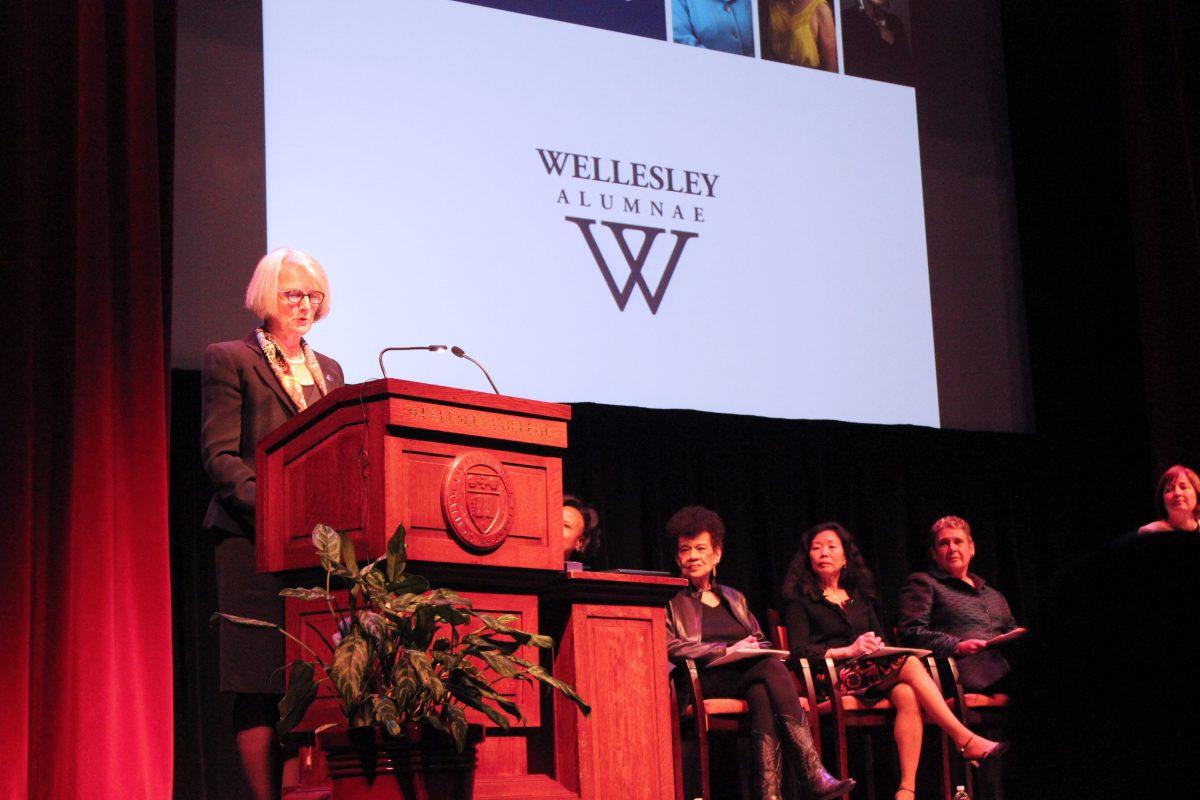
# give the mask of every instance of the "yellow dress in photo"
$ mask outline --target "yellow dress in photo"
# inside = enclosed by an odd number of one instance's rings
[[[818,69],[821,65],[814,21],[817,11],[822,7],[828,7],[828,0],[814,0],[802,9],[794,10],[797,5],[789,0],[774,0],[770,6],[768,22],[768,37],[775,60]]]

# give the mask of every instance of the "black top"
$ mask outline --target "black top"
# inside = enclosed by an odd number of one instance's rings
[[[701,601],[701,642],[720,642],[731,644],[745,638],[746,634],[744,627],[735,618],[726,601],[722,600],[716,607],[710,607]]]
[[[953,656],[955,648],[963,639],[989,639],[1018,627],[1006,599],[979,576],[969,573],[973,586],[938,569],[910,574],[900,592],[899,631],[904,644],[933,650],[936,656]],[[959,672],[964,688],[978,692],[990,687],[1009,673],[1010,667],[1004,655],[999,650],[989,649],[972,655],[958,657]]]
[[[826,649],[849,646],[858,636],[869,631],[881,637],[886,643],[891,638],[881,622],[873,602],[852,596],[843,607],[824,599],[816,600],[806,598],[790,601],[785,609],[785,620],[792,659],[804,658],[824,660]]]

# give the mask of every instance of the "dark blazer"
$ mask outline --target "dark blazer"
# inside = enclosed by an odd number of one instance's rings
[[[679,662],[689,658],[693,659],[701,666],[725,654],[727,644],[719,642],[702,642],[700,594],[689,586],[683,589],[670,600],[667,607],[667,645],[669,658]],[[757,621],[749,609],[744,595],[735,589],[722,585],[714,585],[714,589],[727,602],[734,617],[743,627],[748,635],[755,635],[760,641],[765,638]]]
[[[843,608],[823,598],[818,601],[806,596],[789,602],[784,615],[792,659],[807,658],[823,664],[824,654],[828,649],[848,646],[864,633],[871,631],[888,642],[891,638],[885,629],[875,603],[865,598],[852,596]]]
[[[259,440],[297,413],[295,406],[271,371],[254,335],[250,334],[244,339],[214,343],[205,349],[202,378],[202,455],[204,467],[216,490],[204,519],[204,527],[253,539],[255,524],[255,449]],[[317,358],[329,391],[344,385],[343,371],[336,361],[318,353]]]
[[[977,638],[986,640],[1014,629],[1017,623],[1004,596],[974,573],[968,574],[974,586],[954,578],[940,569],[910,574],[901,590],[899,622],[900,636],[905,645],[931,649],[938,656],[953,656],[957,645],[965,639]],[[1011,671],[1004,653],[992,648],[977,653],[956,658],[963,686],[970,691],[979,691],[992,687]]]

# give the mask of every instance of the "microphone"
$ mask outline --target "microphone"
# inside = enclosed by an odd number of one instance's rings
[[[457,357],[465,359],[476,365],[483,373],[494,391],[497,395],[501,394],[495,384],[490,375],[480,362],[479,362],[466,353],[461,347],[456,345],[450,347],[450,352]]]
[[[384,378],[387,380],[388,376],[384,367],[383,358],[384,354],[393,351],[411,351],[420,350],[433,351],[446,350],[448,346],[439,344],[432,345],[410,346],[402,346],[386,347],[379,352],[378,359],[379,366]]]

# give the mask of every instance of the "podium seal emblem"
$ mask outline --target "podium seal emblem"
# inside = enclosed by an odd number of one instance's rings
[[[482,451],[467,451],[457,456],[450,465],[442,486],[441,498],[443,510],[451,531],[461,543],[472,549],[486,551],[494,549],[504,542],[511,530],[515,514],[515,496],[505,470],[498,459]]]

